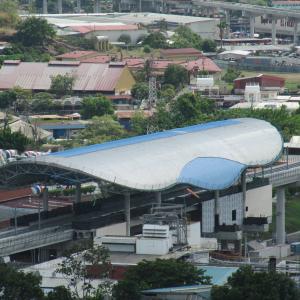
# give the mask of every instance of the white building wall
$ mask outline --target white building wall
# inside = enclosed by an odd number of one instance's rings
[[[246,213],[246,217],[271,217],[272,215],[272,185],[268,185],[266,186],[260,187],[255,189],[249,190],[246,193],[246,207],[248,207],[248,211]]]
[[[218,201],[219,209],[219,222],[221,226],[223,224],[228,225],[235,225],[233,224],[241,225],[242,223],[242,206],[243,208],[242,201],[242,193],[237,193],[239,194],[234,194],[219,198],[219,203]],[[232,219],[232,211],[236,209],[236,219],[234,222]]]
[[[219,38],[219,31],[217,25],[219,24],[219,20],[217,19],[213,19],[209,20],[190,23],[185,25],[191,29],[191,30],[199,35],[203,38],[214,39]]]
[[[214,231],[214,200],[210,200],[202,203],[202,232],[207,233],[213,233]]]
[[[259,187],[259,188],[248,190],[246,193],[246,207],[248,211],[246,211],[246,217],[272,217],[272,186],[270,185]],[[242,225],[242,212],[243,208],[242,197],[242,193],[238,193],[230,195],[219,198],[218,204],[219,210],[218,212],[219,216],[219,224],[232,225],[236,224],[238,225]],[[214,233],[214,212],[215,208],[214,200],[210,200],[202,203],[202,233]],[[236,209],[236,220],[232,220],[232,211]]]
[[[111,235],[126,236],[126,222],[122,222],[124,223],[119,223],[103,227],[99,228],[96,229],[96,237],[101,237],[107,235]]]
[[[138,30],[100,30],[89,33],[88,33],[84,36],[89,39],[90,39],[97,36],[107,36],[110,43],[111,42],[118,42],[119,37],[123,34],[129,35],[131,37],[131,41],[132,43],[136,43],[139,38],[143,36],[147,35],[147,30],[143,30],[142,29]]]

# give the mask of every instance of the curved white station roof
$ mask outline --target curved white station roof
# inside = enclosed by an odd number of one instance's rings
[[[281,136],[275,127],[264,121],[255,119],[243,118],[208,123],[141,136],[73,149],[35,158],[35,164],[47,164],[68,170],[79,171],[99,179],[132,189],[145,190],[162,190],[179,183],[191,184],[205,189],[216,190],[227,188],[236,182],[242,171],[248,167],[269,164],[278,158],[281,153],[283,144]]]

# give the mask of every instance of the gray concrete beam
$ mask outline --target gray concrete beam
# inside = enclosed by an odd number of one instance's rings
[[[281,244],[285,244],[286,239],[285,226],[285,188],[283,187],[278,187],[276,193],[277,193],[276,198],[277,196],[276,207],[276,242],[278,245]]]
[[[43,191],[43,196],[42,194],[43,200],[43,211],[48,211],[49,209],[49,202],[48,204],[49,198],[48,187],[45,187]]]
[[[244,170],[241,177],[242,194],[242,210],[243,208],[242,215],[242,219],[243,221],[246,216],[246,170]]]
[[[162,196],[161,191],[157,191],[156,193],[155,191],[155,198],[158,206],[161,206],[162,202]]]
[[[230,15],[230,10],[225,10],[225,21],[227,25],[226,29],[225,30],[225,34],[227,38],[230,38],[230,18],[231,20]]]
[[[276,18],[272,18],[272,45],[276,45],[276,26],[277,20]]]
[[[95,0],[94,12],[96,13],[100,13],[100,9],[101,11],[100,6],[100,0]]]
[[[219,222],[219,191],[215,191],[214,204],[214,215],[215,217],[214,222],[215,220],[214,227],[215,227],[214,230],[216,233],[216,226],[217,224],[220,225]]]
[[[250,37],[253,38],[254,38],[255,30],[255,17],[254,15],[250,15]]]
[[[76,9],[77,13],[80,13],[81,11],[81,0],[77,0],[77,5]]]
[[[126,228],[126,235],[129,236],[130,236],[130,218],[131,220],[130,213],[130,194],[128,191],[126,194],[125,192],[124,199],[125,212]]]
[[[76,184],[75,199],[75,203],[80,203],[81,201],[81,193],[82,195],[81,190],[81,184],[79,183]]]
[[[298,44],[298,37],[297,33],[298,29],[298,21],[296,20],[294,20],[293,40],[293,43],[296,47]]]
[[[48,5],[47,0],[43,0],[43,11],[42,9],[43,14],[47,14],[48,12]]]
[[[62,6],[62,0],[58,0],[57,4],[58,6],[58,13],[61,14],[62,14],[62,9],[63,11]]]

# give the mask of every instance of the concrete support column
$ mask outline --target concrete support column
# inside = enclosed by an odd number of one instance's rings
[[[277,188],[277,189],[276,214],[276,243],[279,244],[285,244],[286,237],[285,236],[285,189],[286,188],[282,187]]]
[[[225,18],[226,24],[227,26],[225,30],[226,36],[226,38],[230,38],[230,10],[225,10]]]
[[[75,199],[75,203],[80,203],[81,201],[81,184],[79,183],[76,184]]]
[[[220,225],[219,220],[219,191],[215,191],[214,206],[214,219],[215,217],[214,228],[215,226],[214,230],[216,233],[216,229],[217,225]]]
[[[142,12],[142,0],[138,0],[138,11],[141,12]]]
[[[48,187],[45,187],[43,191],[43,196],[42,194],[43,200],[43,211],[48,211],[49,209],[49,204],[48,202],[49,198]]]
[[[94,6],[95,13],[100,13],[100,0],[95,0],[95,8]]]
[[[253,38],[254,38],[255,28],[254,29],[255,25],[255,17],[254,15],[250,15],[250,37]]]
[[[155,191],[155,196],[156,202],[158,206],[161,206],[162,202],[162,198],[161,191],[157,191],[156,193]]]
[[[81,11],[81,0],[77,0],[77,8],[76,6],[77,13],[80,13]]]
[[[47,0],[43,0],[43,14],[47,14],[48,12],[48,7]]]
[[[297,33],[298,29],[298,21],[296,20],[294,20],[293,40],[293,43],[296,47],[298,44],[298,37]]]
[[[58,0],[58,13],[61,14],[62,14],[62,0]]]
[[[241,177],[242,194],[242,206],[243,212],[242,217],[242,221],[243,223],[245,216],[246,218],[246,170],[244,170]]]
[[[124,196],[125,206],[125,212],[126,228],[126,235],[129,236],[130,236],[130,193],[128,192],[124,194],[125,198]]]
[[[273,17],[272,18],[272,45],[276,45],[276,27],[277,19]]]

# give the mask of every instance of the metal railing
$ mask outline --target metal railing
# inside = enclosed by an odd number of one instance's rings
[[[28,232],[29,233],[20,234],[1,239],[0,242],[0,257],[10,255],[18,252],[25,251],[49,245],[71,240],[73,239],[73,230],[69,229],[65,230],[58,227],[50,228]]]

